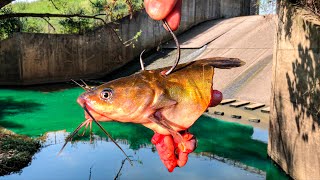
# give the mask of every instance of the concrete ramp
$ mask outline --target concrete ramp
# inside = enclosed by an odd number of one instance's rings
[[[181,43],[181,48],[186,49],[206,47],[204,51],[197,59],[212,57],[236,57],[246,62],[246,65],[242,67],[229,70],[216,69],[214,80],[214,88],[223,92],[225,98],[232,98],[263,103],[268,105],[270,100],[271,91],[272,61],[275,26],[274,16],[245,16],[243,17],[239,17],[227,19],[208,21],[197,26],[179,36],[178,38]],[[171,42],[163,46],[166,48],[175,48],[175,45]]]
[[[224,57],[236,57],[246,62],[246,65],[242,67],[230,70],[225,70],[217,69],[214,78],[214,86],[222,91],[226,99],[227,98],[233,98],[270,104],[271,89],[272,67],[273,47],[275,28],[274,20],[272,17],[256,16],[249,16],[243,21],[238,25],[224,34],[222,36],[208,44],[208,48],[206,50],[199,58],[203,58],[219,56]]]
[[[267,107],[270,103],[271,89],[273,42],[275,30],[275,24],[272,16],[245,16],[235,18],[214,20],[203,23],[178,36],[182,49],[182,51],[180,63],[190,62],[199,59],[211,57],[235,57],[247,62],[244,66],[228,70],[226,69],[215,69],[215,74],[213,80],[214,89],[220,90],[223,94],[225,99],[234,99],[251,102],[264,103]],[[173,65],[176,55],[175,45],[171,42],[161,46],[158,51],[153,52],[149,57],[145,56],[143,58],[147,69],[154,69]],[[140,70],[139,60],[137,58],[135,67],[133,71],[127,75]],[[122,72],[127,72],[134,67],[130,63]]]
[[[183,49],[187,49],[200,48],[208,44],[223,35],[228,32],[232,29],[240,24],[248,18],[246,17],[237,17],[235,18],[225,19],[209,21],[202,23],[188,31],[184,33],[180,36],[178,38],[180,43],[180,47]],[[162,46],[165,48],[176,48],[176,44],[172,41],[170,41]]]

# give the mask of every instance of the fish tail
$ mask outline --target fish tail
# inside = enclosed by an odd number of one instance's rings
[[[233,58],[219,57],[215,57],[211,58],[207,58],[199,60],[197,60],[197,63],[200,63],[202,65],[207,65],[211,66],[215,68],[225,69],[229,69],[242,66],[246,64],[245,62],[237,58]]]

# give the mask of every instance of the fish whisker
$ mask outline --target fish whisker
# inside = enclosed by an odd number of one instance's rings
[[[93,136],[92,131],[92,120],[90,123],[90,145],[92,142],[92,134]]]
[[[175,42],[177,47],[177,52],[178,50],[177,54],[176,59],[173,66],[164,74],[167,76],[175,69],[178,64],[180,60],[181,51],[180,46],[180,45],[177,38],[168,24],[166,20],[163,20],[164,25],[165,25],[171,34]]]
[[[85,83],[85,81],[81,79],[79,80],[84,84],[86,89],[89,90],[92,88],[86,84],[88,83]]]
[[[102,127],[100,123],[96,120],[95,119],[91,114],[85,105],[84,104],[83,108],[86,112],[91,118],[99,127],[109,138],[117,147],[121,150],[128,160],[130,163],[132,167],[133,165],[133,164],[131,160],[121,147],[119,145],[106,130]]]
[[[87,124],[87,121],[85,121],[79,125],[66,139],[64,144],[58,154],[58,156],[60,155],[65,147],[70,140],[71,142],[71,140],[79,131],[83,126]]]
[[[86,121],[85,127],[83,133],[82,132],[81,136],[84,136],[90,123],[92,123],[91,119],[90,121]]]
[[[90,88],[88,89],[87,87],[83,87],[82,85],[75,81],[76,80],[71,79],[72,83],[73,82],[80,87],[86,91],[90,90]]]

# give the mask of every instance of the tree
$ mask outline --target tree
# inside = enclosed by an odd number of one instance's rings
[[[21,31],[26,32],[44,32],[49,33],[53,31],[55,33],[75,33],[82,34],[96,26],[103,25],[107,25],[107,22],[123,17],[124,15],[131,14],[136,10],[142,8],[142,0],[79,0],[79,2],[89,2],[92,12],[82,7],[79,8],[71,7],[69,1],[65,0],[47,0],[46,2],[50,5],[55,8],[55,12],[35,13],[15,12],[8,6],[4,7],[15,0],[7,0],[3,1],[1,0],[0,5],[0,39],[3,39],[7,37],[12,33]],[[37,18],[41,20],[34,20]],[[65,5],[69,3],[69,6]]]

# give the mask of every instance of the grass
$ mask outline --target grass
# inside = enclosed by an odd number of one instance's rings
[[[21,2],[13,3],[7,7],[11,8],[13,12],[26,13],[42,13],[65,14],[77,14],[79,13],[87,15],[106,14],[106,15],[99,16],[104,19],[108,22],[122,17],[129,14],[129,9],[126,0],[118,0],[113,3],[114,0],[47,0],[38,0],[30,3],[26,2]],[[92,29],[103,24],[98,20],[89,19],[91,20],[85,20],[77,18],[73,18],[71,22],[64,18],[53,18],[47,19],[50,23],[50,24],[42,18],[20,18],[23,26],[21,30],[23,32],[48,33],[60,33],[64,34],[73,33],[83,33],[83,29],[88,30]],[[135,10],[142,8],[142,0],[132,0],[132,4]],[[77,29],[72,31],[72,28]]]
[[[16,135],[0,129],[0,176],[7,175],[14,172],[19,172],[19,171],[30,163],[32,159],[32,156],[39,150],[40,146],[40,145],[39,141],[35,140],[32,139],[25,136]]]

